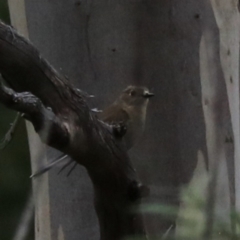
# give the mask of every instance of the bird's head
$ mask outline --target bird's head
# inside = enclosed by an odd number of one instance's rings
[[[119,100],[129,106],[138,106],[140,107],[148,103],[148,99],[154,96],[154,94],[150,92],[149,91],[146,87],[132,86],[128,86],[122,93]]]

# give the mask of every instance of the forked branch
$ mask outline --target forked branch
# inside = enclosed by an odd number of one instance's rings
[[[76,89],[45,60],[41,56],[31,43],[18,34],[14,29],[0,22],[0,73],[12,89],[3,86],[0,91],[0,101],[9,107],[25,114],[25,117],[31,121],[45,143],[58,149],[69,156],[77,162],[85,166],[93,183],[95,194],[95,204],[100,226],[101,240],[116,240],[131,236],[145,236],[145,230],[141,215],[137,210],[139,206],[141,197],[143,196],[146,189],[139,183],[134,169],[126,152],[119,143],[116,142],[111,132],[105,124],[98,120],[88,107],[82,92]]]

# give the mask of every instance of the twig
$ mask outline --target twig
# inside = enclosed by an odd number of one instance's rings
[[[168,236],[169,238],[169,234],[172,229],[174,226],[173,224],[172,224],[163,235],[161,239],[163,240],[167,239]]]
[[[9,129],[2,140],[0,142],[0,150],[4,149],[11,141],[15,132],[15,131],[17,128],[20,122],[21,118],[21,114],[19,113],[18,112],[14,120]]]
[[[73,160],[71,159],[63,166],[62,167],[58,172],[58,174],[59,174],[73,162]]]
[[[69,171],[67,174],[67,178],[69,176],[76,167],[77,166],[77,162],[75,162],[73,166]]]
[[[63,156],[56,160],[55,160],[49,164],[45,166],[36,172],[31,175],[30,178],[33,178],[41,175],[45,173],[55,166],[56,165],[63,161],[64,160],[69,156],[64,154]]]

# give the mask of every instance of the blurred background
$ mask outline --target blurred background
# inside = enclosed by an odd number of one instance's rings
[[[2,150],[0,150],[0,240],[9,240],[13,238],[17,228],[28,197],[29,191],[31,191],[31,180],[29,179],[30,173],[30,164],[28,146],[25,123],[22,119],[20,124],[16,130],[12,141]],[[0,139],[2,139],[9,128],[11,123],[13,122],[16,116],[16,112],[10,111],[0,104]],[[10,23],[7,0],[0,0],[0,19],[7,23]],[[33,230],[29,239],[33,239]]]

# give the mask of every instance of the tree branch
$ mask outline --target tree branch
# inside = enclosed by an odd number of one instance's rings
[[[0,78],[0,85],[1,83],[0,92],[0,101],[8,107],[17,111],[24,113],[24,117],[28,120],[31,121],[35,129],[39,134],[43,142],[47,143],[49,145],[58,149],[62,149],[68,144],[69,140],[69,135],[66,128],[49,108],[45,108],[40,100],[32,94],[28,92],[18,93],[15,92],[11,89],[4,86],[3,85]]]
[[[36,130],[40,135],[43,141],[52,146],[67,154],[78,163],[85,166],[93,183],[95,196],[95,205],[100,225],[101,240],[116,240],[131,236],[145,236],[145,230],[141,213],[135,210],[139,207],[141,198],[146,192],[146,188],[139,183],[134,169],[125,150],[115,139],[108,127],[95,116],[88,107],[82,92],[76,89],[68,82],[66,78],[58,73],[42,58],[37,50],[33,47],[31,43],[22,37],[12,28],[0,22],[0,71],[4,78],[14,91],[3,86],[0,93],[0,101],[4,103],[11,108],[24,113],[27,118],[32,122]]]

